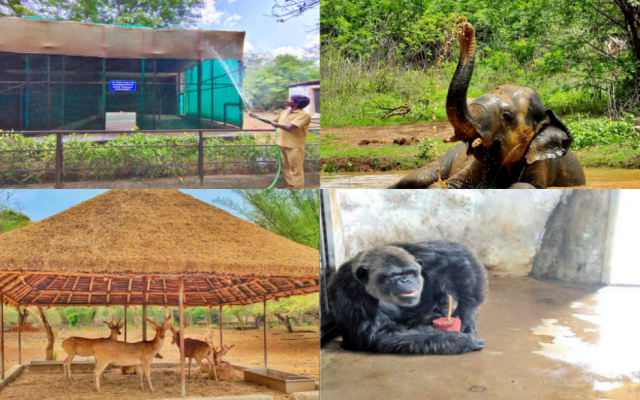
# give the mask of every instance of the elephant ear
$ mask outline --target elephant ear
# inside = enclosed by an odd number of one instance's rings
[[[562,122],[559,118],[551,109],[547,109],[546,113],[548,121],[533,139],[529,147],[525,156],[526,162],[529,164],[542,160],[558,158],[565,156],[572,142],[573,137],[570,131]]]

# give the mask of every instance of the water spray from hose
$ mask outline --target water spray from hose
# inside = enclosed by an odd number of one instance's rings
[[[251,117],[270,124],[274,121],[265,118],[261,118],[252,113],[253,109],[251,103],[243,91],[233,77],[232,72],[226,64],[218,52],[212,47],[210,49],[217,57],[221,61],[220,65],[221,64],[238,93],[245,107],[249,112],[249,116]],[[275,185],[280,175],[282,166],[280,148],[276,143],[278,155],[278,170],[275,179],[267,189],[272,189]],[[277,141],[277,127],[274,131]]]

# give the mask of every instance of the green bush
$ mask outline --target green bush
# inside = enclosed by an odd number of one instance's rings
[[[616,122],[606,118],[600,118],[598,119],[588,119],[572,122],[567,124],[573,135],[574,139],[571,148],[575,150],[597,145],[612,144],[622,144],[630,148],[637,149],[640,143],[640,138],[633,128],[630,118]]]
[[[64,144],[63,163],[65,181],[75,181],[138,178],[152,178],[197,175],[198,139],[196,135],[169,136],[165,135],[152,135],[136,132],[118,138],[104,144],[83,140],[92,135],[69,135],[69,141]],[[277,162],[265,162],[277,160],[277,148],[259,146],[266,144],[273,144],[273,138],[269,135],[263,140],[242,132],[233,143],[216,137],[205,139],[204,156],[206,174],[236,174],[273,173],[277,171]],[[0,178],[6,183],[52,182],[55,165],[55,135],[50,135],[43,138],[26,137],[20,134],[0,135],[0,171],[5,171]],[[319,159],[319,146],[307,146],[305,153],[306,159]],[[310,162],[305,162],[306,170],[317,170],[317,166]],[[317,134],[309,134],[308,142],[318,141]],[[34,172],[18,171],[27,169],[40,171]],[[13,150],[18,152],[2,152],[7,150]]]

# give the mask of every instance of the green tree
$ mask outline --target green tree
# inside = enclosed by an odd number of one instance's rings
[[[271,58],[264,55],[250,55],[246,57],[245,63],[247,68],[243,86],[252,104],[265,110],[284,108],[288,95],[288,85],[307,80],[319,79],[319,67],[316,58],[299,58],[293,55],[286,54]]]
[[[250,221],[268,230],[297,242],[317,249],[319,245],[319,202],[318,191],[314,189],[294,190],[266,190],[238,189],[233,191],[243,199],[243,203],[237,203],[227,198],[215,198],[213,203],[225,206],[243,215]]]
[[[0,16],[16,17],[31,16],[36,14],[31,10],[34,5],[34,2],[29,0],[0,0]]]
[[[0,15],[15,16],[37,16],[45,18],[93,23],[100,23],[122,25],[134,25],[163,28],[192,27],[200,20],[200,14],[204,6],[204,0],[77,0],[71,2],[67,0],[0,0]]]
[[[0,233],[7,232],[28,225],[31,221],[29,217],[21,212],[22,207],[19,201],[15,197],[15,190],[0,189]]]

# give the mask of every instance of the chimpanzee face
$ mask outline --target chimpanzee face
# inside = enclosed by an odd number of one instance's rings
[[[414,257],[402,249],[391,247],[384,247],[384,252],[377,255],[375,251],[368,252],[354,265],[354,274],[357,281],[364,285],[367,293],[379,300],[405,307],[411,307],[419,304],[424,281],[421,275],[421,267]]]

